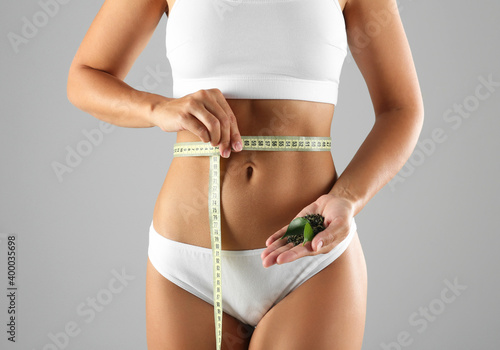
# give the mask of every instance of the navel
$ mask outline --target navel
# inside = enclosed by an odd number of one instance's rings
[[[250,179],[252,176],[253,172],[253,168],[252,166],[248,166],[247,169],[247,179]]]

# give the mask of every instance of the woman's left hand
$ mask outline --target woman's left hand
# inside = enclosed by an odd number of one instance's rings
[[[302,209],[295,217],[301,217],[306,215],[315,213],[320,214],[324,217],[325,230],[320,232],[313,238],[312,242],[308,242],[304,245],[300,244],[294,247],[293,243],[288,243],[286,238],[280,239],[285,233],[288,227],[288,224],[273,234],[267,239],[266,244],[267,248],[262,252],[261,256],[263,264],[266,268],[275,264],[281,264],[294,261],[302,257],[328,253],[345,238],[346,238],[350,230],[351,221],[354,214],[354,208],[353,204],[350,200],[329,194],[325,194],[320,197],[314,202]]]

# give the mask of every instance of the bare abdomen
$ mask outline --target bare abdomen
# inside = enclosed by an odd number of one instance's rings
[[[238,250],[262,248],[269,236],[290,222],[300,210],[331,189],[337,177],[330,152],[254,151],[232,152],[229,159],[221,158],[221,201],[222,223],[222,250]],[[173,160],[157,200],[153,217],[154,227],[159,233],[172,240],[209,248],[210,240],[208,209],[209,157],[180,157]],[[329,136],[330,117],[323,115],[308,115],[309,120],[316,119],[314,125],[304,122],[303,111],[299,108],[288,107],[292,116],[288,125],[278,128],[279,123],[275,121],[272,128],[269,124],[273,118],[261,119],[250,115],[256,108],[247,108],[246,112],[238,109],[239,104],[231,105],[235,112],[242,135],[280,135]],[[181,135],[188,132],[180,132],[176,141],[198,141],[194,135]],[[319,109],[330,105],[320,104]],[[259,117],[264,114],[260,110]],[[311,108],[305,110],[310,113]],[[279,101],[273,102],[279,105]]]

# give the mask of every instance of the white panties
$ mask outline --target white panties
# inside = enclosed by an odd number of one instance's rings
[[[267,268],[262,267],[261,254],[266,248],[247,250],[222,250],[222,272],[223,308],[225,312],[244,323],[255,327],[264,315],[287,295],[303,283],[326,267],[340,256],[346,250],[356,231],[356,224],[353,217],[349,235],[333,249],[329,253],[303,257],[292,262],[279,265],[273,265]],[[211,248],[205,248],[171,240],[161,235],[150,224],[148,253],[149,259],[158,272],[173,283],[210,304],[213,305],[212,252]]]

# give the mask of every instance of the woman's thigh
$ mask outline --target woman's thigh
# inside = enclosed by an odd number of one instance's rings
[[[148,350],[175,350],[179,349],[190,350],[212,350],[216,348],[215,341],[214,309],[211,305],[179,287],[165,278],[156,270],[148,259],[146,282],[146,318]],[[224,312],[223,319],[223,332],[222,349],[232,350],[247,349],[254,328],[244,324]]]
[[[327,350],[360,350],[362,345],[366,312],[367,286],[367,274],[365,260],[357,232],[351,243],[344,253],[330,265],[308,280],[288,295],[268,312],[261,320],[255,329],[250,344],[249,350],[262,350],[266,349],[281,350],[300,350],[304,349]]]

